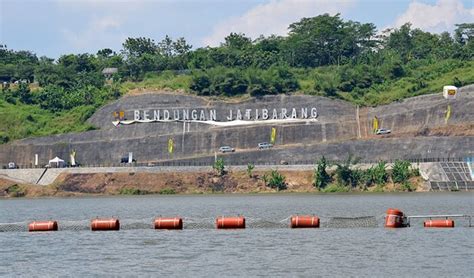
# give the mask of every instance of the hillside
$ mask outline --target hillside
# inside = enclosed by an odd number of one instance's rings
[[[212,99],[260,97],[267,95],[291,95],[306,94],[346,100],[361,106],[374,106],[424,94],[440,92],[444,85],[454,85],[459,87],[474,83],[474,24],[466,23],[457,25],[453,34],[447,32],[436,34],[414,29],[407,23],[397,29],[381,32],[372,24],[344,20],[338,15],[322,15],[304,19],[289,25],[289,36],[281,37],[273,35],[252,40],[244,34],[230,33],[221,46],[193,49],[184,38],[173,39],[168,36],[158,43],[149,38],[127,38],[118,53],[107,48],[98,50],[96,54],[64,54],[58,60],[38,56],[30,51],[19,51],[7,49],[5,45],[0,45],[0,81],[2,85],[0,96],[0,144],[24,138],[89,130],[94,128],[85,122],[96,110],[124,95],[144,91],[178,90],[193,95],[208,97]]]

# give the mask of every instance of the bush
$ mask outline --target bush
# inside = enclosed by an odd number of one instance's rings
[[[345,192],[349,192],[350,190],[350,188],[349,187],[338,184],[330,184],[330,185],[323,189],[322,188],[322,192],[328,193]]]
[[[359,159],[353,159],[353,155],[349,155],[346,161],[342,164],[338,163],[336,166],[335,175],[336,173],[336,180],[339,185],[347,186],[351,185],[352,186],[356,186],[359,180],[358,179],[359,177],[354,175],[354,171],[351,168],[352,165],[357,163]]]
[[[410,162],[403,160],[396,160],[393,166],[392,171],[392,180],[394,183],[398,183],[403,184],[407,182],[411,175],[410,166],[411,166]]]
[[[149,194],[149,192],[144,190],[141,190],[137,188],[121,188],[119,192],[120,195],[142,195]]]
[[[252,179],[252,173],[255,167],[255,165],[251,163],[248,163],[247,165],[247,169],[246,171],[250,179],[251,177]]]
[[[324,188],[330,183],[332,179],[330,175],[327,173],[326,169],[328,165],[326,160],[324,156],[317,162],[317,164],[314,170],[314,179],[313,184],[316,188],[320,189]]]
[[[25,196],[26,193],[25,190],[18,185],[16,184],[10,186],[6,189],[6,193],[11,197],[21,197]]]
[[[166,188],[159,191],[160,196],[161,195],[171,195],[176,194],[176,191],[174,189],[170,188]]]
[[[267,185],[271,188],[277,189],[278,191],[283,190],[285,190],[287,187],[285,181],[286,178],[282,175],[276,170],[272,170],[269,178],[268,179],[268,183]]]
[[[225,164],[223,159],[222,158],[218,158],[214,163],[212,167],[214,167],[213,168],[219,176],[223,176],[225,173]]]
[[[372,171],[373,181],[378,185],[385,185],[388,179],[388,175],[386,171],[386,163],[382,161],[381,161],[374,167]]]

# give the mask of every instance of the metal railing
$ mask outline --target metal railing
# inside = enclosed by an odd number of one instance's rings
[[[73,168],[92,167],[195,167],[212,166],[214,162],[214,157],[205,157],[207,158],[185,159],[181,159],[161,161],[149,162],[119,163],[94,163],[80,164]],[[225,165],[232,166],[246,166],[249,162],[257,166],[278,165],[315,165],[320,158],[320,157],[310,160],[285,160],[273,161],[269,160],[263,161],[241,161],[243,160],[235,161],[229,160],[224,157],[218,157],[224,159]],[[394,159],[359,159],[357,164],[375,164],[380,162],[393,163],[398,160],[405,160],[414,163],[441,162],[466,162],[468,158],[464,157],[436,157],[434,158],[416,158]],[[22,169],[44,169],[44,166],[36,166],[31,164],[29,165],[17,165],[17,168]],[[327,160],[329,164],[340,164],[345,162],[347,160],[344,159],[340,160]],[[6,169],[6,164],[1,168]],[[72,168],[70,165],[65,168]]]

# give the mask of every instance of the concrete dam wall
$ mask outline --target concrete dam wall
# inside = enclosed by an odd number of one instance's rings
[[[456,100],[446,100],[439,94],[415,97],[387,105],[371,108],[359,108],[347,102],[317,96],[297,95],[281,95],[247,99],[239,101],[222,101],[188,95],[167,93],[151,93],[125,97],[101,108],[88,120],[99,129],[81,133],[24,139],[0,146],[0,164],[4,165],[10,161],[23,165],[32,166],[38,153],[39,165],[47,164],[48,160],[57,156],[69,161],[69,153],[76,149],[76,161],[83,164],[100,164],[119,163],[121,158],[131,152],[138,162],[151,162],[181,159],[187,160],[213,156],[220,146],[229,145],[236,148],[236,153],[228,158],[243,162],[247,158],[256,161],[283,159],[289,161],[313,159],[315,152],[338,158],[350,150],[353,154],[369,159],[374,159],[395,156],[394,151],[402,149],[396,145],[412,146],[406,152],[400,151],[397,157],[426,157],[426,146],[437,145],[429,151],[430,157],[448,157],[471,156],[473,137],[445,137],[439,138],[419,137],[415,139],[375,138],[372,132],[372,121],[375,116],[380,119],[380,127],[392,129],[392,136],[408,132],[415,132],[424,128],[449,127],[453,125],[474,123],[474,86],[468,86],[461,89]],[[264,152],[276,154],[261,156],[262,152],[254,152],[259,142],[267,142],[271,140],[272,128],[275,128],[275,149]],[[241,121],[251,124],[219,126],[218,123],[229,123]],[[452,113],[446,122],[446,111],[449,104]],[[169,139],[173,142],[173,154],[169,153]],[[136,123],[124,124],[132,121]]]

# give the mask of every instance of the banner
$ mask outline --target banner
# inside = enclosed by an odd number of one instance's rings
[[[174,142],[172,138],[171,137],[168,141],[168,151],[171,155],[173,153],[174,149]]]
[[[375,116],[374,115],[373,124],[373,132],[375,133],[378,128],[379,130],[379,121],[377,117]]]
[[[76,150],[73,149],[70,154],[70,162],[71,166],[75,166],[76,164],[75,160]]]
[[[448,104],[445,117],[445,124],[447,124],[449,119],[451,115],[451,106]]]
[[[271,144],[275,144],[276,138],[276,128],[272,127],[271,134],[271,139],[270,137]]]

